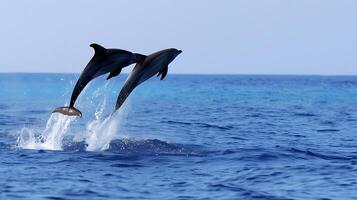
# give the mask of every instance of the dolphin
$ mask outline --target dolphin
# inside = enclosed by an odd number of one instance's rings
[[[159,76],[161,75],[161,80],[164,79],[168,72],[168,66],[182,51],[174,48],[170,48],[156,52],[147,56],[139,54],[136,54],[138,61],[124,84],[123,88],[121,90],[117,99],[115,110],[118,110],[122,105],[126,99],[130,94],[138,85],[142,83],[156,74]]]
[[[90,45],[95,51],[94,55],[85,68],[81,74],[75,86],[71,96],[70,105],[67,107],[62,107],[56,108],[53,112],[57,112],[61,113],[65,115],[74,116],[82,116],[82,114],[79,110],[74,107],[76,101],[81,92],[90,81],[98,77],[107,73],[110,73],[107,80],[120,74],[122,68],[137,62],[137,57],[134,53],[127,51],[119,49],[107,49],[98,44],[94,43]]]

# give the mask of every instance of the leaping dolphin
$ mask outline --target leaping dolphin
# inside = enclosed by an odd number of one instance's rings
[[[183,51],[173,48],[162,50],[147,56],[138,54],[136,56],[138,57],[138,61],[123,86],[117,99],[115,110],[118,110],[122,105],[126,99],[130,94],[137,86],[156,74],[159,76],[161,75],[161,80],[163,80],[167,74],[168,70],[168,65]]]
[[[82,116],[82,114],[79,110],[74,107],[77,98],[81,92],[90,81],[100,76],[110,72],[109,77],[108,75],[107,80],[118,75],[123,68],[136,62],[137,62],[137,58],[135,54],[131,52],[119,49],[107,49],[97,44],[92,44],[89,46],[94,49],[95,53],[94,55],[81,74],[75,86],[71,96],[70,105],[67,107],[61,107],[57,108],[52,112],[57,112],[61,113],[65,115],[74,116]]]

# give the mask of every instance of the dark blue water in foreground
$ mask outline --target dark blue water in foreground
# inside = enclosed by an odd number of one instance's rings
[[[114,107],[117,95],[125,79],[126,74],[107,83],[103,78],[94,81],[80,97],[77,106],[83,113],[83,118],[71,119],[66,130],[59,137],[57,131],[65,126],[59,121],[60,115],[50,117],[53,109],[68,102],[77,75],[69,74],[0,74],[0,199],[305,199],[357,199],[357,77],[283,76],[224,76],[170,75],[163,81],[154,78],[137,88],[127,102],[120,116],[111,122],[118,121],[115,127],[108,130],[101,126]],[[49,132],[59,148],[50,149],[57,145],[50,144],[42,148],[41,135]],[[112,141],[106,147],[103,137]],[[31,137],[38,141],[31,143]],[[46,131],[46,122],[50,128]]]

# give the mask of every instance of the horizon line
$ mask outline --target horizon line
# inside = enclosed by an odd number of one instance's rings
[[[357,76],[357,74],[312,74],[302,74],[296,73],[298,74],[282,73],[235,73],[169,73],[172,75],[232,75],[252,76],[256,75],[257,76]],[[22,71],[16,72],[12,72],[0,71],[0,74],[79,74],[82,72],[20,72]],[[120,74],[130,74],[125,72],[123,73]]]

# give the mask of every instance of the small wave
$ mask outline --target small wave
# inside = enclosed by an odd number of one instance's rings
[[[269,193],[264,192],[247,189],[245,188],[230,184],[216,183],[218,184],[212,184],[208,185],[214,190],[219,191],[232,191],[238,193],[244,197],[246,198],[253,199],[262,199],[281,200],[289,200],[289,198],[284,197],[280,197],[268,194]]]
[[[192,123],[187,122],[173,121],[170,120],[166,121],[162,121],[160,122],[171,124],[175,124],[188,125],[192,125]]]
[[[224,151],[223,150],[222,155],[226,155],[233,154],[237,153],[237,151],[229,149],[228,149]]]
[[[136,164],[128,164],[120,163],[118,164],[112,164],[111,167],[127,168],[135,168],[144,167],[144,165]]]
[[[248,140],[248,139],[241,137],[236,136],[232,136],[229,138],[236,140]]]
[[[315,157],[326,160],[349,160],[347,161],[352,160],[350,159],[352,158],[348,157],[333,155],[327,155],[319,153],[313,152],[309,150],[302,150],[295,148],[291,148],[290,151],[292,151],[294,153],[300,153],[310,156]]]
[[[285,159],[291,157],[291,155],[284,152],[274,151],[276,150],[265,149],[257,147],[258,148],[246,148],[228,149],[218,152],[219,155],[224,155],[225,157],[229,156],[232,159],[236,159],[248,161],[272,161]]]
[[[317,116],[315,114],[311,113],[293,113],[294,116],[308,117],[312,117]]]
[[[162,121],[160,122],[171,124],[177,124],[191,126],[189,125],[194,125],[205,128],[214,128],[222,130],[229,130],[235,127],[231,126],[233,125],[221,126],[213,124],[210,124],[201,122],[197,122],[193,123],[187,122],[175,121],[169,120],[167,121]]]
[[[67,200],[65,198],[53,196],[48,196],[44,198],[47,198],[45,199],[54,200]]]
[[[341,130],[337,129],[318,129],[317,132],[338,132]]]
[[[324,120],[326,121],[322,121],[321,124],[326,125],[333,125],[336,123],[332,121]]]
[[[76,196],[81,197],[86,196],[86,197],[98,194],[98,193],[89,189],[83,189],[73,188],[71,189],[67,189],[64,191],[64,195],[74,197]]]
[[[250,118],[261,118],[263,115],[259,113],[255,113],[257,114],[249,114],[245,115],[245,117]]]
[[[202,127],[210,128],[214,128],[224,130],[229,130],[233,128],[234,127],[229,125],[225,126],[221,126],[212,124],[204,123],[194,123]]]

